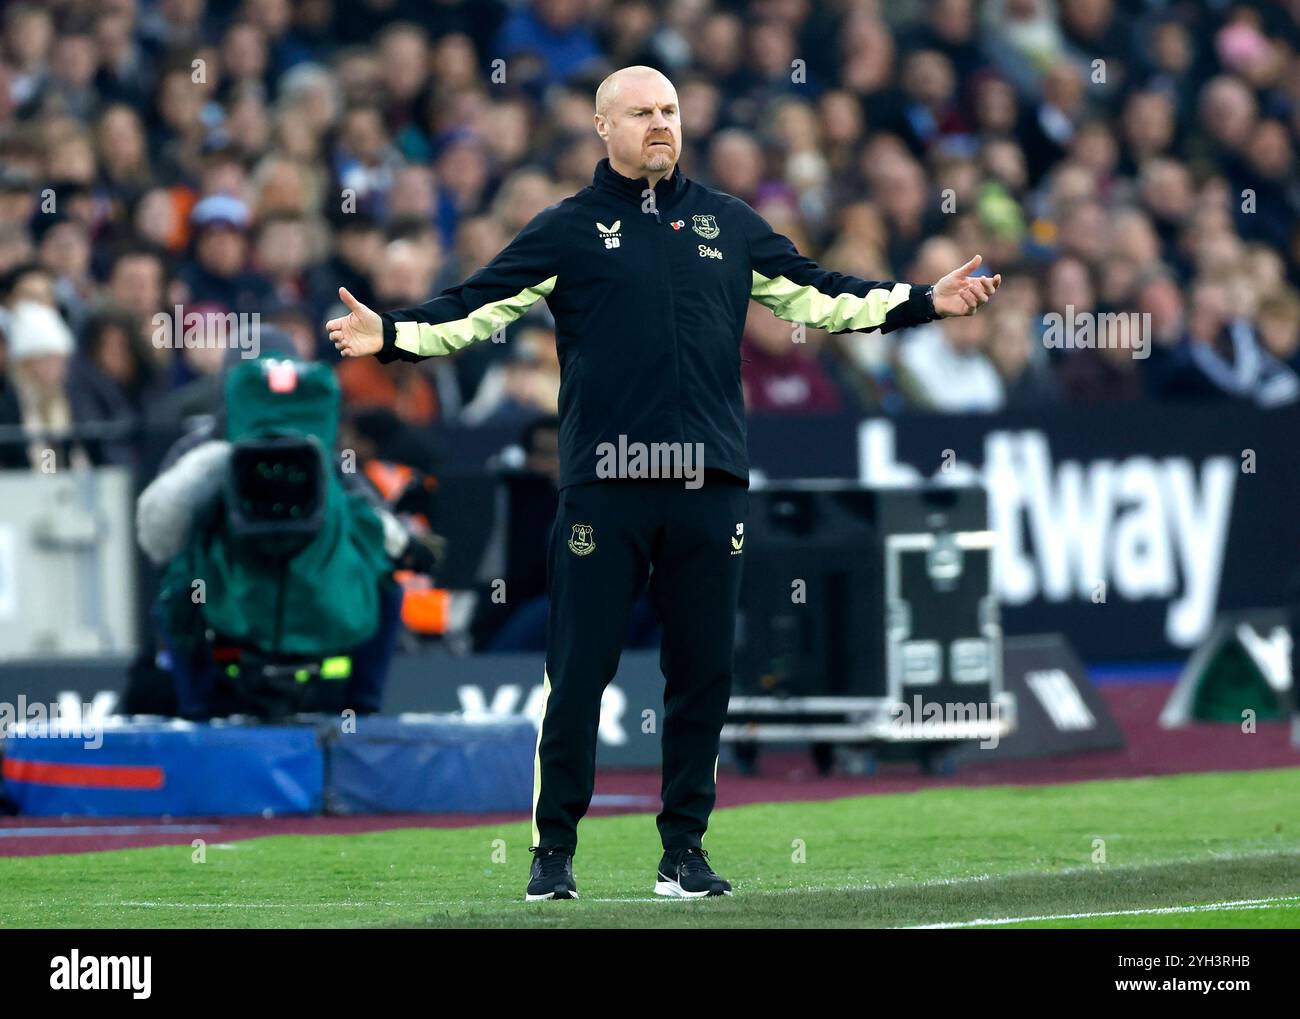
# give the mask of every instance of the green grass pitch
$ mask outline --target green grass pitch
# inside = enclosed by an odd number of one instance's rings
[[[946,789],[825,801],[758,805],[718,810],[706,840],[714,865],[737,887],[734,898],[690,901],[659,900],[651,892],[659,851],[651,813],[584,820],[575,865],[581,901],[525,904],[522,900],[529,860],[527,823],[448,829],[410,829],[346,836],[282,836],[206,846],[204,863],[189,845],[76,855],[17,858],[0,862],[0,927],[205,927],[914,926],[919,925],[1137,927],[1300,927],[1300,768],[1041,786]]]

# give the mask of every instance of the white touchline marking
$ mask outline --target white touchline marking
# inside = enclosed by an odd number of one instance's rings
[[[117,907],[179,909],[304,909],[350,907],[355,908],[388,907],[444,907],[449,904],[444,900],[432,901],[374,901],[310,902],[275,903],[207,902],[168,902],[130,901],[93,903],[97,907]]]
[[[939,929],[968,928],[1026,922],[1037,922],[1074,919],[1085,919],[1120,916],[1155,915],[1195,913],[1231,908],[1242,909],[1260,909],[1283,903],[1300,902],[1300,896],[1285,896],[1270,898],[1240,900],[1185,906],[1159,907],[1125,910],[1088,912],[1000,918],[985,918],[967,921],[918,925],[902,929]]]
[[[1152,867],[1208,862],[1204,856],[1180,857],[1121,864],[1092,864],[1045,870],[1020,870],[991,874],[987,873],[947,878],[932,878],[913,881],[888,881],[874,884],[814,885],[765,889],[750,888],[750,894],[798,894],[823,891],[838,892],[879,891],[913,888],[956,886],[1004,880],[1043,877],[1065,877],[1088,874],[1146,869]],[[1266,849],[1246,852],[1208,850],[1209,856],[1216,861],[1245,860],[1283,856],[1291,857],[1298,855],[1289,849],[1282,851]]]
[[[55,826],[23,828],[0,829],[0,838],[50,837],[115,836],[150,835],[161,833],[187,832],[209,832],[223,830],[221,825],[157,824],[155,825],[97,825],[61,827]]]
[[[599,903],[659,903],[679,901],[695,901],[684,899],[673,899],[648,893],[646,897],[642,898],[588,898],[584,901]]]

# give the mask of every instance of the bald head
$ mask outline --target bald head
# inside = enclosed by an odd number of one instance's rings
[[[672,84],[668,78],[656,69],[645,65],[633,65],[616,70],[603,80],[596,90],[595,113],[606,116],[611,106],[616,100],[625,83],[641,79],[654,79],[675,94]]]
[[[597,133],[606,144],[611,166],[618,172],[632,179],[647,178],[652,186],[661,178],[671,174],[680,154],[681,132],[677,93],[670,80],[656,69],[641,64],[616,70],[602,82],[596,92],[594,121]]]

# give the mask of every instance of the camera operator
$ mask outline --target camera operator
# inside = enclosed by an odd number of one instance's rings
[[[330,369],[303,361],[287,333],[265,325],[259,330],[260,358],[249,361],[239,348],[228,349],[224,367],[225,401],[171,446],[157,476],[141,495],[137,507],[137,538],[147,556],[165,571],[157,618],[167,648],[181,716],[206,718],[238,713],[274,716],[305,710],[378,712],[400,620],[401,592],[390,576],[394,567],[430,572],[436,563],[437,544],[405,527],[358,471],[344,470],[344,459],[332,455],[337,431],[338,389]],[[232,535],[228,515],[233,456],[243,435],[233,435],[231,421],[274,420],[277,383],[241,388],[233,373],[259,371],[264,375],[284,367],[301,391],[288,398],[302,404],[267,434],[305,438],[312,432],[322,455],[334,465],[324,470],[325,522],[306,550],[288,554],[275,573],[272,556]],[[260,676],[291,674],[279,697],[263,697],[250,686]],[[348,627],[338,625],[339,601],[349,601]],[[252,408],[231,409],[233,391]],[[189,590],[204,579],[202,600]]]

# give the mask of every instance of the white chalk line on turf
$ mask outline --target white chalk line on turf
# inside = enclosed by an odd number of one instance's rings
[[[197,902],[126,901],[93,903],[98,908],[187,909],[269,909],[334,908],[340,907],[357,908],[398,907],[403,908],[416,907],[443,908],[457,904],[444,900],[419,902],[420,901],[363,901],[284,903]],[[625,903],[689,901],[672,899],[647,893],[645,898],[585,898],[581,901],[605,903]],[[527,905],[519,900],[521,905]]]
[[[354,901],[267,903],[229,902],[170,902],[148,901],[95,902],[94,907],[180,909],[303,909],[326,908],[427,907],[432,908],[445,907],[449,904],[445,901],[420,902],[416,901]]]
[[[1009,880],[1068,877],[1089,874],[1125,872],[1158,867],[1217,861],[1241,861],[1278,857],[1300,857],[1300,853],[1288,848],[1282,850],[1272,849],[1237,851],[1209,850],[1209,856],[1191,856],[1116,864],[1090,864],[1051,869],[1025,869],[996,873],[986,873],[949,877],[920,879],[915,881],[888,881],[868,884],[814,885],[766,889],[748,888],[751,893],[774,894],[805,894],[809,892],[849,892],[888,891],[913,888],[946,887]]]
[[[984,918],[967,921],[947,922],[911,926],[903,929],[951,929],[1001,925],[1026,922],[1044,922],[1077,919],[1088,919],[1123,916],[1185,914],[1205,912],[1227,909],[1263,909],[1286,903],[1300,903],[1300,896],[1285,896],[1271,898],[1240,900],[1184,906],[1155,907],[1125,910],[1086,912],[999,918]]]

